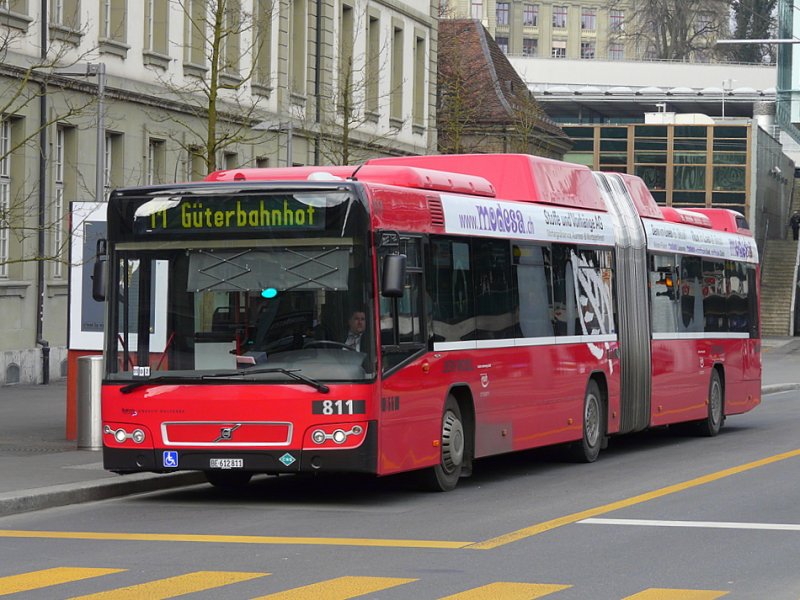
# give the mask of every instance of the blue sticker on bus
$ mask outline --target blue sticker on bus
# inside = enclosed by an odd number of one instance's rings
[[[163,451],[163,466],[169,468],[174,468],[178,467],[178,451]]]

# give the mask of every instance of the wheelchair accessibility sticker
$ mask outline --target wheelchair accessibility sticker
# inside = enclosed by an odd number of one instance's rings
[[[163,451],[163,466],[169,468],[178,468],[178,451]]]

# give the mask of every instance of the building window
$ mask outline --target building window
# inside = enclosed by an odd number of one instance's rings
[[[418,125],[423,125],[425,116],[425,105],[427,98],[427,91],[425,83],[425,70],[426,64],[425,37],[416,37],[414,61],[414,84],[413,88],[414,100],[412,115],[412,123]]]
[[[479,20],[483,18],[483,0],[471,0],[471,18]]]
[[[104,175],[104,190],[106,198],[113,188],[122,185],[123,175],[123,135],[120,133],[106,133],[105,140]]]
[[[51,0],[50,7],[50,21],[52,24],[59,25],[65,28],[75,31],[80,29],[80,0]]]
[[[624,47],[622,43],[609,43],[609,60],[624,60]]]
[[[168,0],[145,0],[145,32],[144,49],[163,55],[168,55],[168,17],[169,5]]]
[[[582,8],[581,17],[581,29],[587,31],[595,31],[596,29],[597,10],[594,8]]]
[[[501,26],[507,26],[509,23],[509,14],[510,10],[508,2],[498,2],[496,5],[496,25]]]
[[[66,134],[64,126],[58,126],[56,131],[54,161],[54,199],[51,216],[53,233],[51,255],[54,259],[53,264],[53,278],[59,278],[63,277],[63,263],[59,260],[64,242],[64,186],[65,164],[65,142]]]
[[[538,55],[538,40],[531,38],[523,38],[523,55],[531,57]]]
[[[234,152],[225,152],[223,156],[222,164],[224,165],[224,169],[229,170],[236,169],[240,167],[238,156],[238,153]]]
[[[524,4],[523,9],[523,25],[533,27],[538,26],[538,22],[539,4]]]
[[[100,0],[101,29],[100,27],[101,37],[107,40],[112,40],[125,43],[126,39],[126,0]]]
[[[566,58],[566,41],[553,41],[551,49],[551,58]]]
[[[554,28],[567,28],[567,6],[553,6],[553,15],[552,24]]]
[[[595,59],[595,51],[596,45],[594,41],[581,41],[581,59]]]
[[[147,162],[147,185],[153,185],[166,182],[165,176],[166,168],[166,144],[164,140],[151,139],[149,143]]]
[[[379,106],[380,58],[381,60],[380,47],[380,24],[378,16],[369,15],[367,27],[367,51],[366,58],[367,62],[366,69],[366,88],[365,107],[367,112],[377,116]]]
[[[199,147],[192,147],[188,149],[187,164],[187,179],[190,181],[198,181],[203,179],[207,173],[207,168],[203,149]]]
[[[354,10],[352,6],[342,4],[341,13],[339,43],[339,70],[338,74],[339,84],[339,109],[344,112],[343,116],[346,122],[351,120],[354,110],[353,102],[355,98],[353,86],[354,62]]]
[[[609,15],[609,28],[611,33],[621,33],[624,29],[624,11],[615,9],[616,10],[610,10]]]
[[[504,54],[508,54],[509,42],[509,38],[506,36],[495,36],[495,40],[498,46]]]
[[[402,104],[404,75],[403,74],[403,29],[399,27],[393,27],[391,85],[390,102],[390,119],[402,120],[403,116]]]
[[[301,96],[305,94],[306,84],[306,59],[307,55],[306,40],[307,25],[306,20],[307,9],[305,0],[293,0],[291,4],[291,28],[289,39],[290,49],[289,54],[290,58],[289,73],[291,93]]]
[[[222,18],[222,31],[225,35],[224,40],[221,45],[220,68],[223,73],[230,76],[238,77],[240,69],[241,47],[241,24],[242,12],[240,0],[228,0]]]
[[[11,122],[8,118],[0,120],[0,278],[7,278],[10,254],[10,206],[11,184]]]
[[[184,5],[185,17],[185,25],[184,38],[186,42],[184,60],[190,65],[201,68],[206,66],[206,0],[186,0]]]
[[[255,85],[271,87],[271,58],[272,26],[272,10],[273,2],[266,0],[254,0],[256,20],[255,26],[256,38],[254,49],[254,53],[255,67],[253,76]]]

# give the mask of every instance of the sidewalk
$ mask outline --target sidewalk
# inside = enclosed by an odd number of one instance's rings
[[[0,387],[0,516],[52,507],[205,482],[203,475],[195,472],[180,472],[172,474],[134,474],[121,476],[103,470],[101,451],[77,450],[77,442],[65,440],[66,382],[60,381],[45,385],[24,385]]]
[[[105,471],[102,466],[102,451],[78,450],[76,441],[65,441],[66,383],[62,381],[49,384],[0,387],[0,516],[126,495],[201,483],[206,479],[198,472],[180,472],[172,474],[134,474],[121,476]],[[764,374],[762,390],[764,394],[800,389],[800,338],[787,337],[763,339]]]

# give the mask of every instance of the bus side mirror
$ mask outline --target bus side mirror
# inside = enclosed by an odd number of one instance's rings
[[[406,270],[406,255],[400,254],[386,255],[383,262],[382,287],[381,293],[384,297],[391,298],[399,298],[403,296]]]
[[[92,281],[92,296],[95,301],[102,302],[106,299],[105,293],[107,277],[107,265],[106,240],[102,239],[97,241],[97,252],[93,266]]]

